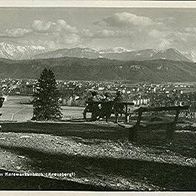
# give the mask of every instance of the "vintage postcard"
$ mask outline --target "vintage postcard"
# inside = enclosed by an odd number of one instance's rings
[[[0,137],[0,190],[45,191],[161,191],[196,191],[196,47],[196,3],[188,1],[165,2],[161,1],[59,1],[8,1],[0,4]]]

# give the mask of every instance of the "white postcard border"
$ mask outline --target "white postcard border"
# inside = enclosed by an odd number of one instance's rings
[[[108,0],[103,1],[99,0],[84,1],[82,0],[78,1],[70,0],[0,0],[0,8],[5,7],[33,7],[84,7],[88,8],[92,7],[113,8],[196,8],[196,1],[138,1],[123,0],[121,1],[112,0]],[[0,191],[0,196],[38,196],[36,195],[43,196],[54,196],[58,195],[63,196],[63,195],[76,196],[79,194],[81,196],[90,196],[94,195],[99,196],[99,195],[104,196],[108,196],[112,194],[112,196],[123,195],[127,196],[131,195],[138,196],[151,196],[155,195],[164,196],[174,196],[178,195],[195,196],[196,192],[108,192],[95,192],[87,191],[89,192],[81,191],[83,192],[77,191]]]

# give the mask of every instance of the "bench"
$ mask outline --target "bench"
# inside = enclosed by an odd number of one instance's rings
[[[138,132],[143,129],[147,130],[158,129],[165,129],[166,131],[166,139],[172,140],[173,138],[176,127],[176,123],[177,123],[180,112],[184,110],[188,110],[189,108],[189,106],[187,105],[185,106],[177,106],[159,107],[141,107],[133,111],[134,112],[138,113],[137,117],[136,122],[133,126],[127,125],[118,124],[119,126],[130,129],[129,130],[129,140],[134,141],[136,141],[137,140]],[[175,111],[175,116],[173,120],[171,121],[158,121],[143,123],[143,124],[141,123],[142,119],[142,114],[146,112],[160,112],[163,111]]]
[[[119,111],[118,110],[118,114],[124,114],[125,116],[125,123],[129,122],[128,121],[129,112],[128,107],[129,106],[134,106],[134,104],[135,103],[126,101],[120,102],[116,102],[116,103],[113,101],[102,101],[90,102],[88,101],[85,103],[90,104],[95,104],[95,105],[97,108],[99,104],[100,105],[104,108],[106,108],[112,111],[108,111],[112,113],[110,114],[117,114],[114,110],[113,108],[115,103],[116,104],[119,105],[119,108],[123,107],[123,110]],[[90,109],[88,109],[84,112],[88,113],[92,113],[93,111]],[[118,115],[116,115],[116,119],[114,120],[118,121]],[[107,115],[106,117],[106,121],[107,121],[109,117]]]

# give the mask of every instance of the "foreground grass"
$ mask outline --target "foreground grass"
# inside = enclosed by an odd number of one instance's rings
[[[0,146],[2,151],[1,156],[1,167],[8,170],[22,172],[39,172],[50,178],[61,180],[70,180],[78,183],[99,186],[107,190],[171,190],[196,190],[196,172],[195,141],[195,132],[190,132],[186,133],[182,131],[177,133],[174,141],[171,145],[164,140],[163,133],[152,132],[149,134],[141,133],[137,144],[130,143],[125,139],[108,139],[84,138],[77,136],[62,136],[46,134],[25,133],[0,133]],[[72,177],[52,176],[46,174],[51,173],[74,173]],[[91,130],[91,136],[95,132],[99,132],[100,136],[105,131],[101,129]]]

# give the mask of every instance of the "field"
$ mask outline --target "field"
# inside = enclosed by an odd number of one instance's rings
[[[27,101],[31,99],[31,97],[25,96],[8,96],[5,101],[2,108],[0,110],[2,114],[2,115],[0,118],[0,120],[5,121],[3,120],[10,121],[17,121],[21,122],[22,121],[26,121],[31,119],[33,114],[33,109],[32,105],[28,104],[21,104],[21,102],[24,103],[29,102]],[[62,110],[63,118],[64,120],[74,118],[81,118],[82,116],[82,112],[84,108],[80,107],[72,107],[62,106]]]

